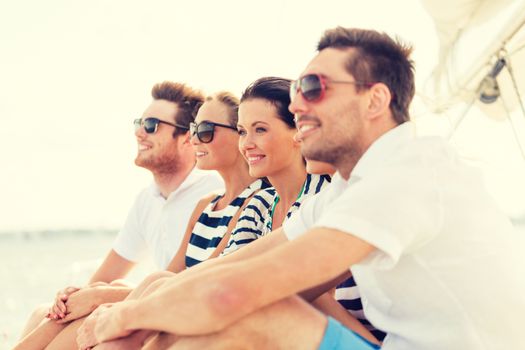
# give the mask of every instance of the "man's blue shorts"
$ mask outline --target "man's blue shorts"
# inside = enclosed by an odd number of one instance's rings
[[[380,347],[370,342],[351,330],[345,327],[333,318],[329,317],[328,320],[328,324],[320,346],[318,350],[371,350],[380,349]]]

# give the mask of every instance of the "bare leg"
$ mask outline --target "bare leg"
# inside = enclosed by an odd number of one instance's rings
[[[44,319],[39,326],[32,331],[28,334],[15,346],[13,350],[31,350],[36,349],[40,350],[46,347],[67,325],[58,324],[52,320]]]
[[[30,332],[37,328],[40,323],[44,320],[50,308],[51,304],[43,304],[41,305],[40,305],[34,310],[25,326],[24,330],[22,332],[20,339],[22,339],[27,336]]]
[[[68,349],[77,350],[78,348],[76,342],[77,333],[77,329],[81,326],[85,318],[85,317],[73,321],[66,326],[49,344],[45,349],[48,350],[64,350]]]
[[[169,349],[243,349],[300,350],[317,349],[321,342],[327,323],[326,317],[298,297],[294,296],[275,303],[253,313],[244,318],[220,332],[202,336],[180,337],[174,341]],[[167,343],[158,341],[161,346],[155,349],[166,349]],[[160,338],[169,336],[161,335]]]
[[[98,282],[90,285],[88,286],[92,286],[95,284],[108,284],[112,286],[125,287],[134,288],[134,284],[133,284],[128,281],[124,279],[119,279],[112,281],[110,283]]]
[[[176,274],[168,271],[159,271],[148,276],[135,288],[133,290],[128,296],[126,300],[132,299],[136,299],[140,298],[147,289],[155,282],[160,279],[168,277],[172,277]]]
[[[175,335],[167,333],[162,332],[156,333],[147,340],[142,350],[151,350],[166,349],[173,345],[177,339]]]
[[[68,324],[66,328],[61,331],[58,335],[56,335],[45,349],[48,350],[78,349],[76,341],[77,335],[77,331],[84,321],[85,317],[83,317]],[[95,347],[95,349],[118,349],[127,350],[140,349],[145,341],[153,332],[141,330],[131,334],[127,337],[114,340],[107,343],[103,343]]]
[[[151,331],[147,330],[141,330],[133,333],[126,337],[113,340],[108,342],[104,342],[94,347],[95,350],[137,350],[143,348],[143,344],[147,342],[149,337],[153,334],[157,334]]]
[[[77,336],[77,332],[87,316],[71,322],[67,326],[62,332],[59,333],[45,349],[47,350],[78,349],[76,340]],[[118,339],[107,343],[103,343],[95,347],[95,349],[118,349],[127,350],[140,349],[145,339],[150,335],[144,331],[139,331],[133,333],[127,337]]]

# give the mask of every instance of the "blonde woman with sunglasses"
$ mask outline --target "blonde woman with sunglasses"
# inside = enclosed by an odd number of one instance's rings
[[[170,265],[169,270],[177,272],[219,255],[228,243],[229,235],[233,229],[241,227],[255,228],[246,217],[255,208],[251,200],[259,190],[269,186],[266,182],[249,173],[248,166],[237,148],[239,137],[237,130],[238,111],[239,101],[232,94],[220,93],[209,97],[199,111],[194,122],[190,124],[191,143],[194,148],[199,169],[218,171],[225,183],[225,189],[224,193],[204,198],[197,206],[188,226],[185,238],[177,254]]]

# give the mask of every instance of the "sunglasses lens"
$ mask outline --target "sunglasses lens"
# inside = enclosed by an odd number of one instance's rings
[[[148,118],[144,120],[143,119],[143,123],[145,132],[149,134],[154,133],[156,132],[158,123],[158,120],[154,118]]]
[[[313,101],[318,99],[322,96],[323,88],[322,83],[319,76],[311,74],[313,75],[306,75],[300,79],[300,84],[301,92],[304,98],[309,101]]]
[[[212,141],[214,134],[214,125],[209,123],[201,122],[197,127],[197,135],[199,140],[203,143],[208,143]]]

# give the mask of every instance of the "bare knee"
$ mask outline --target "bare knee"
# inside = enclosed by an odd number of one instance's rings
[[[21,339],[23,338],[32,331],[44,320],[48,313],[51,306],[51,304],[41,304],[35,308],[30,316],[26,325],[21,335]]]
[[[176,274],[165,271],[161,271],[163,272],[156,273],[147,277],[145,281],[144,280],[142,284],[145,286],[143,292],[139,295],[142,297],[146,296],[150,294],[158,289],[174,276]]]
[[[77,331],[84,321],[86,317],[81,317],[83,318],[77,319],[66,325],[64,329],[45,347],[45,350],[55,350],[72,349],[76,349],[77,347],[76,343]]]
[[[48,313],[51,306],[51,304],[47,303],[46,304],[42,304],[36,307],[32,313],[33,314],[29,317],[32,318],[39,319],[41,320],[45,318]]]
[[[255,312],[236,323],[232,325],[233,330],[232,335],[239,341],[241,338],[245,344],[256,344],[255,349],[316,349],[320,342],[326,325],[326,319],[323,315],[302,299],[296,296],[291,296],[267,306]]]
[[[168,277],[172,277],[176,275],[175,273],[168,271],[158,271],[149,275],[144,279],[143,283],[150,284],[160,279]]]
[[[124,279],[118,279],[116,280],[112,281],[108,284],[111,286],[122,287],[132,287],[132,284]]]
[[[293,350],[316,349],[320,343],[326,324],[326,318],[319,312],[307,303],[298,297],[292,296],[269,305],[250,314],[218,332],[206,335],[180,338],[173,345],[171,349],[255,349],[259,350],[264,349],[276,350],[280,349]]]

